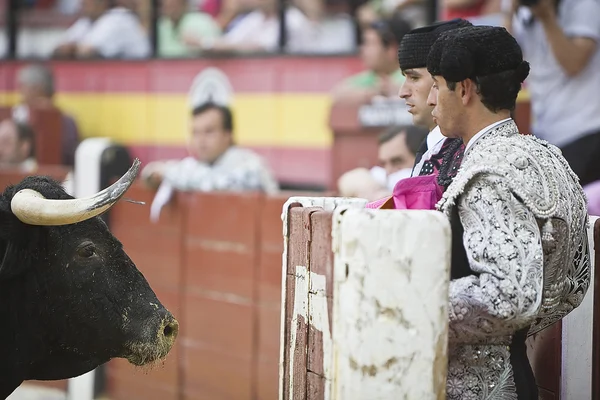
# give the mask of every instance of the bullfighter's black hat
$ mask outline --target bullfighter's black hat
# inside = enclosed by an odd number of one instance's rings
[[[523,60],[523,54],[521,48],[513,36],[504,27],[482,26],[469,26],[445,32],[436,40],[429,53],[427,63],[427,68],[431,75],[440,76],[450,82],[458,82],[468,79],[473,79],[512,70],[517,73],[516,78],[523,82],[529,73],[529,63]]]
[[[438,22],[430,25],[417,28],[410,31],[403,37],[398,50],[398,58],[400,69],[405,70],[415,68],[425,68],[427,63],[427,57],[431,47],[442,33],[446,31],[472,25],[469,21],[458,18],[453,20]]]

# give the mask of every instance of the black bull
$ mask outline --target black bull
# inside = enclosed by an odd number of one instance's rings
[[[141,366],[164,359],[174,344],[178,331],[178,323],[160,302],[144,277],[124,251],[122,245],[110,232],[98,215],[110,208],[127,190],[137,174],[140,165],[137,159],[131,169],[115,184],[94,196],[83,199],[74,199],[65,192],[60,184],[46,177],[29,177],[5,190],[0,200],[0,399],[4,399],[25,380],[59,380],[81,375],[114,358],[124,358],[135,365]]]

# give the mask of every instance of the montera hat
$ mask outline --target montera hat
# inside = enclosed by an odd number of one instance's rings
[[[445,32],[436,40],[429,53],[426,67],[432,76],[442,76],[447,82],[458,82],[468,79],[474,79],[507,71],[515,71],[520,82],[524,81],[529,73],[529,63],[523,60],[523,54],[521,48],[513,36],[504,27],[484,26],[469,26]]]
[[[402,70],[417,68],[425,68],[427,63],[427,57],[430,49],[441,34],[446,31],[472,25],[469,21],[458,18],[452,20],[439,22],[426,26],[414,29],[405,34],[400,43],[398,53],[398,57],[399,65]]]

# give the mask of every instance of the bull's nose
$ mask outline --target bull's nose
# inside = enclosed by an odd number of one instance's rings
[[[164,318],[159,330],[159,336],[164,340],[172,344],[175,340],[178,334],[179,326],[178,322],[170,313]]]
[[[179,326],[178,322],[175,318],[171,317],[169,320],[165,321],[162,333],[166,339],[175,340],[178,334]]]

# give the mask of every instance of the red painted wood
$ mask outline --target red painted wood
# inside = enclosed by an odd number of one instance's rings
[[[130,60],[87,62],[53,61],[47,62],[56,76],[57,93],[84,92],[111,93],[188,93],[195,76],[203,70],[210,67],[218,68],[228,77],[236,93],[283,93],[287,92],[308,93],[327,93],[339,82],[349,76],[362,70],[363,66],[359,58],[350,56],[328,57],[268,57],[250,56],[246,57],[182,60]],[[16,77],[17,70],[25,63],[18,61],[4,61],[0,66],[0,91],[17,91]]]

